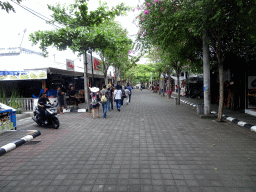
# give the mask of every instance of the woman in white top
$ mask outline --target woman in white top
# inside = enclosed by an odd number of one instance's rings
[[[115,90],[114,93],[114,97],[116,104],[117,110],[120,111],[121,103],[121,99],[122,95],[121,86],[119,85],[117,85]]]

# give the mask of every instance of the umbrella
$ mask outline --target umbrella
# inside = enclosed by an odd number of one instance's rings
[[[91,89],[90,87],[91,92],[98,92],[99,90],[100,89],[96,87],[92,87]]]

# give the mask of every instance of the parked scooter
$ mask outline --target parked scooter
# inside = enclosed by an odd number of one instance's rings
[[[43,126],[52,127],[56,129],[60,128],[59,127],[59,120],[57,116],[57,110],[53,108],[53,105],[51,104],[44,104],[45,110],[44,109],[45,115],[45,122],[46,122],[45,124],[41,124],[39,120],[39,117],[40,113],[37,105],[37,107],[36,107],[34,112],[33,113],[34,116],[32,118],[39,126]]]

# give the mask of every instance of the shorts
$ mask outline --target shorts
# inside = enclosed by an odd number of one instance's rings
[[[65,106],[64,105],[64,100],[58,100],[59,107]]]
[[[96,105],[92,105],[93,110],[94,109],[101,106],[100,105],[98,102]]]

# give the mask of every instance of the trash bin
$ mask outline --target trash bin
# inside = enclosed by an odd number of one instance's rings
[[[16,110],[12,110],[11,117],[11,122],[13,122],[13,127],[16,131]]]
[[[199,115],[203,115],[204,113],[204,104],[198,104],[197,107],[197,114]]]

